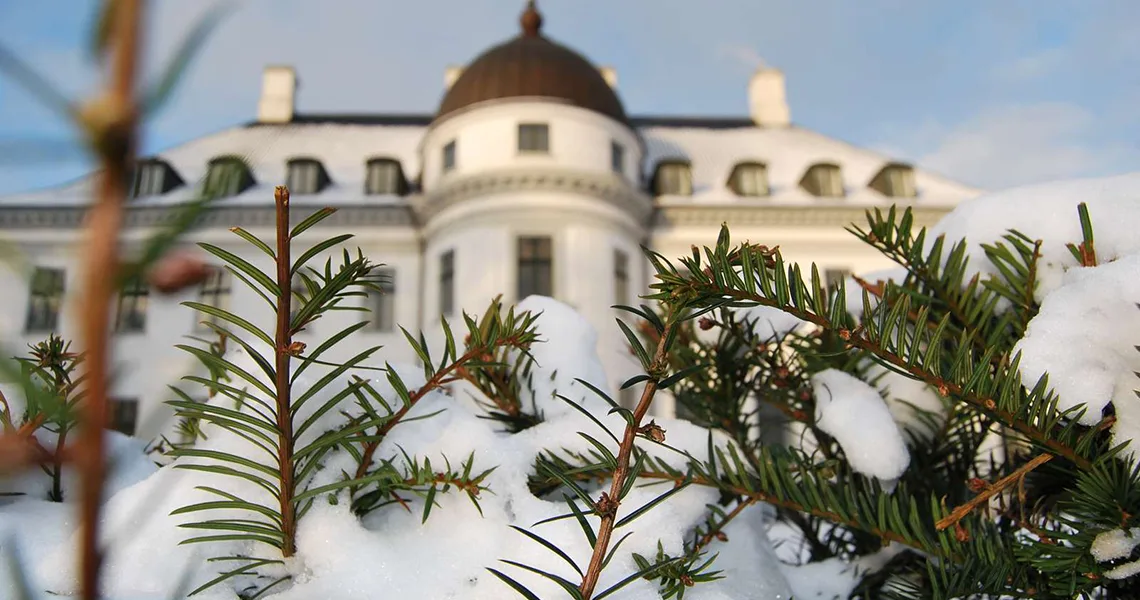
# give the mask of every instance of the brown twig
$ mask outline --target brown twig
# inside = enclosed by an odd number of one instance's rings
[[[88,241],[83,285],[81,329],[83,344],[87,353],[85,364],[89,393],[82,407],[77,459],[80,473],[80,589],[83,600],[96,600],[99,592],[99,572],[102,559],[98,533],[100,505],[106,469],[103,428],[107,420],[107,394],[109,387],[109,315],[117,281],[107,273],[115,273],[118,263],[118,234],[122,220],[122,206],[135,145],[136,105],[134,98],[142,8],[140,0],[122,0],[113,7],[114,32],[108,91],[105,98],[85,110],[81,117],[103,166],[98,186],[98,196],[89,212],[87,227]]]
[[[279,495],[279,506],[283,539],[281,550],[284,557],[291,557],[295,551],[296,518],[293,500],[295,489],[293,465],[293,429],[291,403],[290,369],[292,338],[290,325],[292,293],[292,282],[289,221],[289,190],[284,186],[277,186],[275,190],[277,283],[279,290],[276,319],[275,360],[277,423],[279,440],[278,454],[281,476]]]
[[[976,508],[987,501],[993,496],[1013,484],[1022,480],[1029,472],[1052,459],[1054,455],[1050,454],[1040,454],[1010,474],[990,485],[971,500],[953,510],[950,515],[936,522],[936,529],[940,531],[956,524]]]
[[[609,492],[604,492],[594,508],[601,518],[590,562],[579,587],[583,600],[591,600],[600,575],[615,524],[622,490],[629,475],[631,457],[635,441],[643,418],[648,412],[658,388],[657,376],[646,382],[641,398],[633,413],[632,423],[627,423],[617,457],[617,467],[614,471]],[[649,370],[656,375],[660,375],[668,363],[667,344],[670,338],[669,330],[677,326],[671,319],[664,333],[659,337]]]

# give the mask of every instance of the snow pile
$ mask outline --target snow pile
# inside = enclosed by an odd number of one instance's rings
[[[1092,556],[1099,562],[1103,562],[1129,558],[1136,547],[1140,545],[1140,527],[1134,527],[1129,530],[1115,529],[1103,532],[1097,535],[1090,549]],[[1118,565],[1111,569],[1105,571],[1104,575],[1110,579],[1122,580],[1140,573],[1140,559]]]
[[[1106,178],[1073,180],[1024,187],[989,195],[964,203],[932,229],[934,234],[945,234],[948,242],[967,238],[971,270],[989,276],[997,271],[985,257],[981,244],[997,242],[1007,230],[1014,229],[1042,242],[1035,297],[1042,306],[1016,349],[1022,352],[1020,372],[1024,386],[1031,387],[1046,373],[1063,409],[1085,405],[1081,424],[1096,425],[1111,401],[1117,419],[1113,429],[1113,444],[1133,442],[1121,457],[1140,456],[1140,403],[1134,394],[1138,381],[1134,373],[1140,370],[1140,307],[1140,241],[1135,229],[1140,221],[1140,173]],[[1094,235],[1098,267],[1081,267],[1065,244],[1083,241],[1077,209],[1080,202],[1087,203]]]
[[[828,369],[812,376],[811,380],[816,404],[815,421],[820,429],[837,440],[853,470],[878,479],[889,485],[900,477],[909,464],[910,456],[899,427],[893,418],[882,397],[876,389],[860,379],[836,369]]]
[[[1022,187],[981,196],[961,204],[929,231],[928,241],[944,234],[950,243],[964,238],[970,242],[967,251],[972,271],[994,276],[998,272],[985,256],[981,244],[997,243],[1011,228],[1042,242],[1036,298],[1039,302],[1061,285],[1064,271],[1079,265],[1066,247],[1066,243],[1080,243],[1082,239],[1077,207],[1080,202],[1087,203],[1095,236],[1096,251],[1102,263],[1140,252],[1140,237],[1135,234],[1140,218],[1140,173],[1113,177],[1062,181]]]
[[[423,500],[408,494],[410,512],[393,503],[358,519],[346,491],[321,495],[299,525],[297,554],[282,566],[264,567],[262,585],[286,573],[294,579],[263,597],[290,600],[330,597],[345,600],[373,598],[378,590],[397,598],[488,600],[512,597],[513,592],[485,569],[492,566],[521,581],[541,597],[558,597],[563,592],[554,583],[498,561],[511,559],[576,581],[577,575],[564,561],[510,528],[525,527],[560,546],[584,569],[592,550],[573,518],[533,527],[534,523],[567,512],[560,495],[537,498],[526,485],[541,451],[585,451],[591,447],[577,432],[616,444],[589,419],[552,397],[556,391],[584,404],[605,426],[619,436],[624,422],[582,385],[572,382],[577,377],[600,387],[606,382],[594,346],[597,335],[570,309],[548,298],[530,298],[518,308],[542,313],[536,324],[544,343],[536,345],[535,392],[547,421],[517,434],[508,434],[442,390],[427,394],[407,415],[408,420],[442,410],[442,414],[396,426],[377,451],[377,458],[395,458],[401,452],[442,466],[447,456],[453,467],[473,453],[475,473],[496,466],[485,482],[491,491],[480,494],[482,516],[464,494],[453,491],[435,495],[439,504],[422,525]],[[150,599],[167,597],[184,580],[194,588],[237,564],[205,561],[208,557],[236,555],[273,557],[267,549],[239,541],[183,545],[183,539],[204,533],[183,527],[186,523],[220,517],[222,513],[169,514],[180,507],[214,498],[200,488],[216,487],[267,506],[274,506],[267,492],[248,482],[174,467],[201,460],[182,458],[115,494],[105,506],[102,531],[108,548],[103,581],[108,598]],[[765,532],[769,516],[765,507],[752,506],[727,529],[728,542],[715,542],[709,550],[722,553],[717,565],[727,578],[695,587],[685,595],[698,600],[764,600],[788,597],[789,593]],[[14,530],[36,588],[66,595],[77,591],[73,505],[18,500],[0,510],[0,522],[11,531],[13,523],[34,521],[37,525]],[[701,524],[719,493],[692,485],[646,513],[614,539],[632,531],[603,574],[598,590],[612,585],[638,569],[630,553],[655,557],[659,541],[667,553],[677,554],[694,526]],[[670,445],[688,451],[699,460],[707,460],[707,432],[687,422],[659,419]],[[231,432],[208,426],[201,447],[257,458],[261,451]],[[349,452],[330,453],[312,485],[333,482],[356,465]],[[638,579],[611,597],[628,600],[659,599],[656,581]],[[619,516],[644,505],[668,489],[664,486],[636,487],[622,504]],[[677,467],[684,467],[685,458],[649,441],[638,441],[647,451]],[[421,368],[395,367],[412,390],[424,383]],[[326,413],[301,443],[345,418]],[[199,597],[232,600],[234,584],[226,583]],[[235,350],[231,356],[238,365],[258,373],[252,359]],[[396,397],[382,376],[372,382],[387,399]],[[297,394],[322,375],[314,370],[304,373]],[[225,518],[250,519],[257,515],[233,509]],[[0,597],[10,589],[7,574],[0,576]],[[312,411],[321,400],[315,397],[302,412]],[[718,446],[728,443],[726,436],[715,437]]]
[[[1134,392],[1140,382],[1135,374],[1140,368],[1140,311],[1140,252],[1096,267],[1077,267],[1065,273],[1058,287],[1046,296],[1037,315],[1030,323],[1026,335],[1016,347],[1022,352],[1021,374],[1025,385],[1030,386],[1047,373],[1050,387],[1058,394],[1059,406],[1063,410],[1086,405],[1080,423],[1095,426],[1103,417],[1103,411],[1111,401],[1117,421],[1113,428],[1113,445],[1140,438],[1140,402]],[[1135,456],[1140,450],[1134,443],[1127,451]]]

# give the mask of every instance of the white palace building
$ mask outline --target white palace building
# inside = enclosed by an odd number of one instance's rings
[[[239,225],[266,239],[272,235],[274,185],[289,185],[296,219],[324,205],[340,210],[308,235],[314,241],[343,232],[391,277],[392,293],[372,298],[372,323],[350,346],[383,344],[382,360],[414,361],[399,329],[437,331],[441,313],[462,328],[460,310],[480,315],[497,294],[510,303],[533,294],[550,296],[578,309],[599,331],[599,352],[613,391],[638,370],[616,325],[613,304],[633,302],[649,289],[650,269],[639,248],[643,244],[670,258],[688,255],[692,244],[713,245],[722,222],[730,225],[734,238],[780,247],[789,260],[818,263],[829,279],[890,266],[842,228],[862,220],[865,209],[895,204],[913,207],[919,224],[929,224],[981,191],[792,124],[781,71],[764,67],[747,85],[746,118],[634,116],[619,99],[616,74],[542,34],[542,18],[531,2],[522,16],[520,34],[482,53],[465,67],[447,69],[443,99],[433,115],[313,114],[296,110],[297,76],[291,67],[265,68],[256,120],[139,159],[128,210],[123,249],[130,254],[177,205],[194,198],[203,182],[235,165],[243,173],[185,240],[186,247],[208,240],[267,268],[266,258],[227,230]],[[93,179],[88,177],[61,187],[0,198],[0,240],[14,244],[31,264],[0,272],[0,338],[16,352],[54,332],[74,340],[78,329],[70,302],[79,283],[77,256]],[[116,313],[116,427],[146,438],[170,423],[167,387],[192,368],[195,360],[174,346],[202,329],[199,315],[179,303],[199,299],[243,314],[270,330],[272,319],[254,293],[227,276],[210,278],[202,288],[164,297],[139,285],[121,293]],[[344,311],[320,319],[306,336],[319,340],[367,313]]]

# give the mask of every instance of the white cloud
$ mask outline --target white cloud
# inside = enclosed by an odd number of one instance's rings
[[[929,124],[877,146],[884,151],[907,157],[925,168],[989,189],[997,189],[1034,182],[1128,171],[1140,157],[1140,150],[1122,144],[1098,142],[1093,134],[1097,124],[1092,114],[1077,105],[1063,103],[1040,103],[1024,105],[1010,105],[991,108],[953,126]]]

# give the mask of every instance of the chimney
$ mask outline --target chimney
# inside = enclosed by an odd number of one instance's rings
[[[786,100],[785,81],[783,73],[778,69],[763,67],[755,72],[749,84],[749,107],[751,117],[755,124],[762,127],[785,127],[790,125],[790,111]]]
[[[618,82],[618,77],[615,69],[608,66],[601,66],[599,70],[604,79],[610,87],[616,89]]]
[[[258,106],[258,122],[265,123],[289,123],[294,116],[297,81],[295,70],[288,66],[269,66],[264,69],[261,95]]]
[[[445,89],[450,89],[462,74],[465,67],[453,65],[446,67],[444,77]]]

